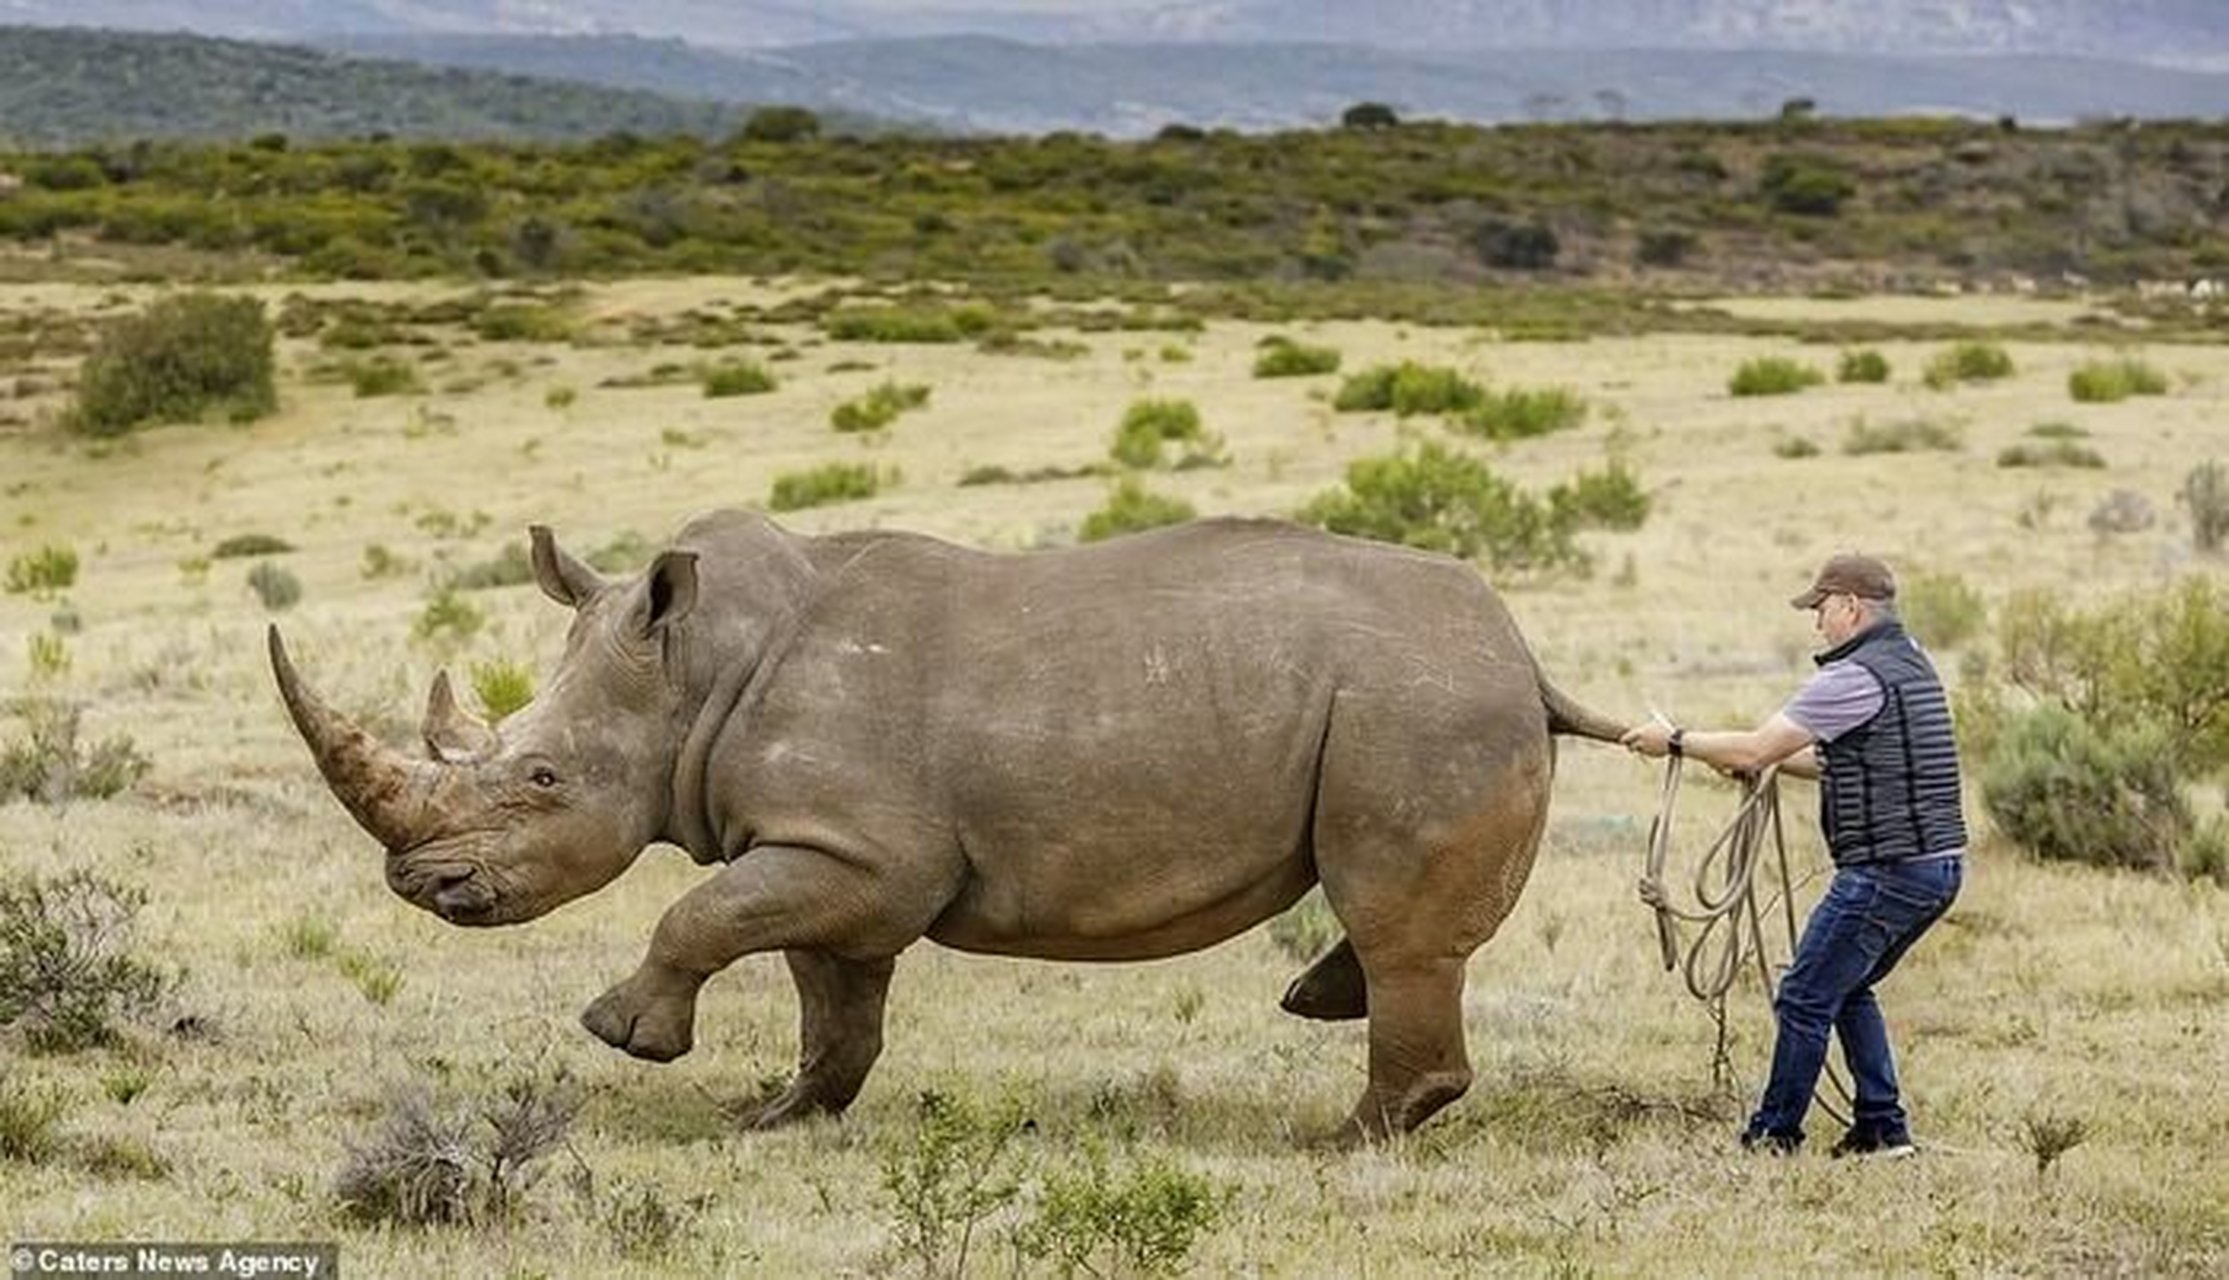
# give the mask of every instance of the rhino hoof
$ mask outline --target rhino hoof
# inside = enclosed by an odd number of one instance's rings
[[[693,1001],[670,1000],[646,1002],[632,996],[624,983],[601,996],[581,1014],[581,1023],[602,1041],[634,1057],[657,1062],[668,1062],[687,1054],[693,1046]]]

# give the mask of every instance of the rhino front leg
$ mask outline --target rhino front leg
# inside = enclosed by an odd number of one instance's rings
[[[820,1113],[840,1114],[856,1096],[881,1051],[885,1003],[895,959],[856,961],[825,953],[791,949],[785,955],[801,1000],[799,1068],[792,1082],[748,1119],[752,1128],[771,1128]]]
[[[595,1000],[582,1014],[583,1025],[605,1042],[643,1059],[668,1062],[692,1048],[697,995],[705,981],[743,955],[773,950],[789,951],[805,1011],[804,1059],[798,1083],[808,1090],[799,1103],[839,1107],[850,1099],[879,1051],[882,1004],[893,956],[925,931],[952,891],[927,869],[837,856],[787,845],[756,847],[675,902],[663,915],[638,970]],[[800,968],[796,952],[815,955]]]

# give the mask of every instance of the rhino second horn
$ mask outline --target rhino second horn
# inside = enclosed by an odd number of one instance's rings
[[[330,789],[367,832],[390,850],[402,850],[421,842],[434,825],[427,802],[438,780],[439,765],[409,759],[330,708],[301,679],[288,656],[276,625],[267,634],[273,672],[292,720],[308,746]]]
[[[488,757],[497,747],[497,738],[489,726],[462,709],[455,697],[448,673],[445,669],[437,674],[429,695],[422,731],[425,743],[435,759],[448,763],[464,763]]]

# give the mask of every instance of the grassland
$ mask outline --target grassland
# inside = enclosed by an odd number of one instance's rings
[[[659,538],[699,508],[765,502],[777,475],[842,461],[897,474],[875,498],[785,516],[799,528],[903,527],[1011,551],[1067,541],[1111,483],[1096,474],[1126,407],[1144,397],[1192,401],[1231,463],[1151,478],[1204,513],[1290,511],[1339,478],[1347,461],[1417,438],[1462,443],[1432,420],[1332,412],[1337,377],[1254,379],[1259,340],[1275,332],[1340,351],[1349,370],[1407,359],[1462,369],[1488,386],[1569,387],[1592,407],[1582,427],[1486,450],[1495,468],[1533,488],[1622,456],[1656,500],[1641,532],[1584,535],[1597,568],[1504,584],[1548,670],[1591,705],[1636,716],[1653,704],[1688,723],[1747,722],[1772,709],[1808,666],[1808,621],[1782,604],[1827,552],[1862,545],[1908,570],[1958,573],[1991,601],[2036,586],[2084,599],[2222,565],[2193,557],[2170,495],[2192,464],[2219,455],[2229,353],[2209,344],[2149,348],[2169,396],[2077,405],[2067,375],[2103,353],[2080,301],[1761,301],[1728,309],[1762,323],[1869,326],[1892,380],[1735,400],[1726,380],[1753,357],[1832,360],[1786,336],[1670,332],[1516,343],[1480,327],[1213,319],[1196,329],[1041,328],[1020,348],[834,341],[797,302],[822,284],[698,278],[600,283],[564,304],[571,337],[491,340],[456,319],[408,321],[372,345],[418,368],[421,390],[359,399],[320,340],[350,302],[432,317],[460,291],[428,284],[311,286],[281,355],[281,413],[249,426],[169,426],[98,446],[51,430],[91,316],[121,312],[147,291],[40,284],[0,292],[14,347],[0,401],[0,558],[66,543],[83,561],[66,605],[0,596],[0,680],[29,688],[28,645],[73,612],[62,692],[86,703],[89,734],[131,733],[154,771],[116,801],[0,805],[0,874],[89,869],[146,889],[145,950],[187,971],[174,1009],[199,1035],[145,1028],[120,1047],[55,1058],[0,1044],[0,1073],[67,1098],[63,1155],[0,1162],[0,1226],[13,1238],[338,1238],[353,1274],[878,1274],[901,1270],[881,1168],[912,1131],[922,1090],[1018,1105],[1034,1123],[1013,1154],[1039,1170],[1072,1167],[1093,1144],[1171,1160],[1232,1190],[1229,1210],[1193,1256],[1203,1274],[2219,1274],[2229,1261],[2229,1109],[2217,1087],[2229,1054],[2229,902],[2215,885],[2033,864],[1983,830],[1965,898],[1886,990],[1925,1156],[1888,1167],[1742,1158],[1730,1138],[1763,1069],[1770,1025],[1751,989],[1732,1008],[1729,1088],[1712,1081],[1710,1021],[1654,963],[1652,925],[1632,894],[1657,775],[1607,748],[1565,750],[1548,845],[1519,910],[1473,962],[1466,1006],[1478,1085],[1409,1141],[1346,1155],[1304,1142],[1341,1116],[1361,1083],[1361,1031],[1291,1021],[1273,1003],[1299,964],[1260,930],[1198,957],[1116,969],[995,961],[919,948],[900,965],[885,1059],[848,1118],[765,1135],[736,1132],[723,1109],[790,1067],[796,1014],[779,961],[747,959],[707,990],[696,1053],[663,1069],[616,1056],[573,1024],[578,1008],[632,966],[659,911],[702,873],[663,849],[602,894],[516,931],[454,931],[388,894],[372,847],[325,792],[283,718],[259,652],[266,614],[220,541],[278,536],[303,598],[282,617],[302,662],[338,704],[404,741],[434,669],[509,658],[548,672],[567,619],[527,585],[462,593],[487,622],[469,635],[421,625],[438,582],[496,559],[540,521],[582,550]],[[553,1172],[510,1227],[393,1230],[351,1225],[334,1205],[333,1175],[400,1082],[480,1087],[520,1067],[569,1073],[588,1094],[571,1146],[596,1190]],[[1919,385],[1941,330],[2008,331],[2014,377],[1943,392]],[[2001,469],[1993,459],[2043,420],[2078,423],[2104,469]],[[1958,450],[1844,455],[1837,446],[1859,421],[1955,426]],[[883,432],[837,434],[831,410],[889,380],[934,392]],[[775,372],[770,393],[709,399],[688,366],[734,356]],[[2162,514],[2149,531],[2103,537],[2083,517],[2114,488],[2146,494]],[[623,1193],[669,1204],[679,1227],[651,1250],[611,1225]],[[136,1140],[158,1158],[137,1172],[70,1154],[101,1140]],[[2087,1138],[2042,1170],[2034,1131],[2071,1119]],[[980,1235],[977,1273],[1008,1274],[1007,1217]],[[1689,835],[1725,811],[1726,791],[1693,787]],[[1798,896],[1816,895],[1821,853],[1805,833]],[[960,485],[989,466],[1070,478]]]

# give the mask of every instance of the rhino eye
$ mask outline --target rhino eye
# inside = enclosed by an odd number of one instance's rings
[[[535,787],[545,789],[554,788],[558,782],[558,778],[555,772],[547,766],[538,766],[530,773],[529,780]]]

